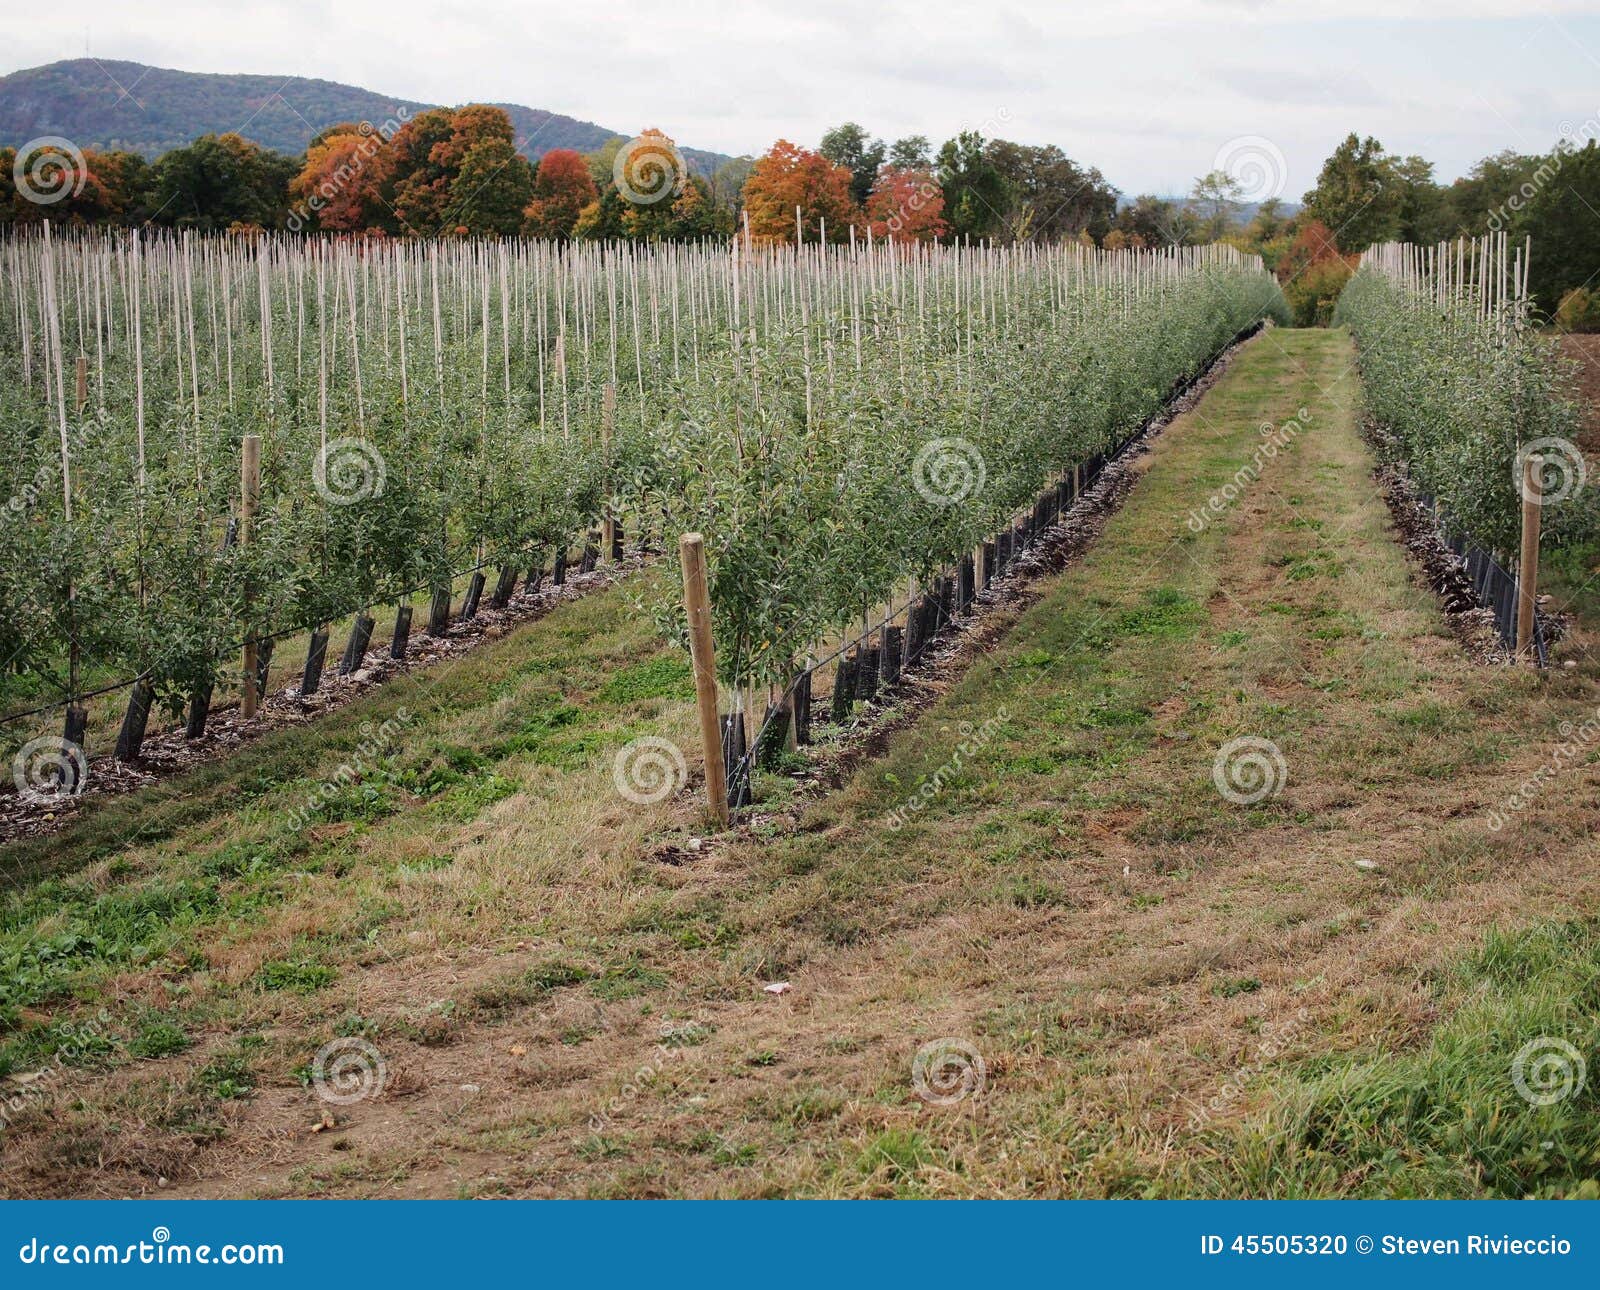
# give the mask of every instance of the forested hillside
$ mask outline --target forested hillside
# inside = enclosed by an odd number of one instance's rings
[[[333,82],[292,76],[204,74],[150,67],[136,62],[83,58],[22,70],[0,78],[0,145],[16,145],[46,134],[71,138],[81,147],[137,152],[151,159],[206,134],[238,133],[272,150],[300,154],[316,133],[335,123],[366,120],[378,124],[404,108],[411,116],[434,105]],[[511,119],[522,154],[534,160],[559,147],[592,152],[613,137],[634,134],[519,104],[500,104]],[[725,156],[686,147],[680,150],[691,166],[709,176]]]

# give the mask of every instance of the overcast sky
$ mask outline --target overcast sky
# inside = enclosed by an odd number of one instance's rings
[[[937,142],[964,128],[1032,143],[1055,143],[1127,192],[1183,193],[1229,147],[1240,165],[1264,157],[1285,197],[1298,199],[1335,143],[1351,130],[1377,135],[1390,152],[1423,154],[1450,180],[1485,154],[1509,147],[1538,152],[1600,115],[1600,17],[1594,0],[1345,0],[1313,5],[1257,0],[1149,0],[1093,5],[941,2],[634,0],[474,0],[447,14],[437,0],[282,0],[226,6],[187,0],[79,0],[14,16],[5,44],[6,71],[86,54],[188,70],[320,77],[428,102],[511,101],[565,113],[629,134],[655,125],[685,144],[729,153],[760,152],[781,136],[813,147],[826,127],[851,118],[886,138],[919,132]]]

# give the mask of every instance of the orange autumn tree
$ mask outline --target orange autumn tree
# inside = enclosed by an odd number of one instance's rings
[[[469,104],[451,111],[450,135],[432,145],[429,158],[432,163],[450,172],[459,172],[473,149],[490,140],[500,140],[506,143],[514,142],[514,129],[504,109],[486,104]]]
[[[48,142],[19,157],[11,147],[0,151],[0,225],[50,220],[58,223],[89,224],[120,222],[137,211],[149,170],[142,158],[131,154],[88,149],[76,154]]]
[[[360,231],[381,220],[380,187],[387,165],[382,138],[370,130],[350,122],[323,130],[307,148],[305,164],[290,184],[291,209],[290,228],[313,227],[331,231]]]
[[[948,234],[950,225],[943,219],[944,199],[942,189],[932,171],[885,166],[879,174],[868,199],[866,213],[873,236],[901,241],[936,241]]]
[[[582,156],[572,149],[555,149],[545,155],[538,164],[533,187],[533,198],[524,211],[523,233],[533,237],[564,240],[570,237],[581,211],[598,197],[598,189]]]
[[[754,166],[742,190],[752,238],[765,244],[794,242],[797,206],[806,235],[815,241],[825,220],[829,241],[847,241],[851,225],[864,223],[864,216],[850,196],[851,171],[833,163],[821,154],[780,139]]]

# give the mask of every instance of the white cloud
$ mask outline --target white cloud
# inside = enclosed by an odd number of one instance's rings
[[[229,9],[183,0],[135,9],[118,0],[79,0],[68,10],[35,12],[10,35],[6,54],[16,68],[84,54],[122,58],[189,70],[321,77],[423,101],[514,100],[628,131],[655,124],[688,145],[730,152],[761,151],[779,135],[812,144],[829,125],[853,118],[887,138],[915,132],[939,139],[1004,117],[1003,133],[1027,142],[1055,142],[1129,192],[1185,190],[1229,138],[1259,134],[1271,138],[1288,159],[1291,197],[1305,190],[1333,144],[1350,130],[1377,135],[1392,151],[1428,155],[1447,179],[1501,147],[1549,147],[1564,120],[1582,120],[1596,111],[1600,24],[1588,0],[1354,0],[1311,18],[1303,5],[1271,0],[1132,0],[1114,7],[893,1],[867,6],[835,0],[684,0],[669,6],[637,0],[486,1],[454,11],[409,0],[279,0]]]

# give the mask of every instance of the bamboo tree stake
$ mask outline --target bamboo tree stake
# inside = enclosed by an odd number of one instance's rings
[[[46,342],[53,372],[59,425],[64,544],[70,551],[74,515],[70,444],[64,391],[63,358],[54,254],[50,225],[45,223],[45,297],[43,303],[48,326]],[[69,568],[66,586],[66,619],[69,642],[69,688],[65,722],[65,737],[68,742],[82,744],[86,724],[86,711],[79,700],[81,654],[76,621],[76,583],[73,573]]]
[[[48,221],[45,236],[46,257],[44,267],[45,280],[44,311],[48,326],[46,338],[47,360],[53,371],[59,426],[64,520],[69,526],[73,518],[69,434],[63,384],[62,359],[53,249]]]
[[[248,548],[252,542],[254,522],[260,494],[260,436],[252,434],[244,436],[241,459],[241,495],[238,541],[240,548]],[[258,702],[258,649],[254,634],[247,629],[247,637],[243,649],[243,688],[241,702],[242,716],[248,720],[256,717]],[[249,588],[247,583],[245,602],[247,619],[249,614]]]
[[[221,278],[223,293],[224,342],[228,395],[228,408],[232,413],[235,403],[233,336],[233,323],[234,313],[231,282],[231,264],[225,264]]]
[[[205,285],[210,328],[210,343],[214,389],[221,383],[221,343],[216,292],[214,286],[214,266],[216,253],[211,243],[203,243],[202,272]]]
[[[442,327],[438,277],[438,266],[439,252],[436,244],[430,247],[429,262],[434,340],[435,374],[439,410],[442,415],[446,411],[444,381]]]
[[[349,300],[349,316],[352,371],[356,395],[358,428],[365,430],[363,381],[361,371],[357,328],[357,302],[355,297],[353,269],[348,265],[344,276]],[[336,280],[336,292],[338,284]]]
[[[612,440],[614,431],[616,407],[616,385],[608,381],[603,390],[602,413],[602,460],[604,469],[601,561],[610,562],[615,532],[615,519],[612,506],[612,500],[615,484],[612,473]]]
[[[697,696],[697,707],[705,765],[706,786],[710,816],[718,829],[725,829],[729,823],[727,784],[718,712],[718,699],[714,650],[703,535],[690,532],[680,537],[680,560],[684,585],[684,599]]]
[[[189,354],[189,369],[192,405],[196,435],[196,444],[200,444],[200,427],[201,413],[198,386],[198,367],[194,320],[195,311],[194,304],[191,245],[189,234],[186,230],[182,249],[183,279],[183,300],[186,307],[186,336]]]
[[[396,282],[398,346],[402,418],[409,407],[409,393],[407,363],[406,324],[407,318],[407,304],[405,288],[406,274],[402,263]]]
[[[508,277],[508,270],[505,246],[502,242],[498,247],[498,263],[500,296],[504,394],[508,423],[511,416],[511,362],[510,353],[511,301]]]
[[[136,463],[141,541],[141,550],[143,541],[144,495],[146,480],[146,446],[144,376],[142,333],[142,261],[141,244],[136,233],[133,246],[130,267],[133,279],[131,293],[136,421]],[[141,572],[141,596],[143,581]]]

